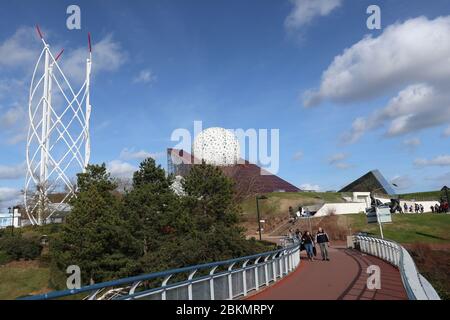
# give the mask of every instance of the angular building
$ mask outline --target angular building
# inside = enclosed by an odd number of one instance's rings
[[[260,193],[281,192],[299,192],[301,190],[283,179],[266,171],[258,166],[247,161],[241,160],[237,164],[231,165],[218,166],[224,173],[226,175],[234,180],[238,188],[244,192],[256,194]],[[194,165],[203,163],[185,150],[171,149],[170,147],[167,151],[168,169],[168,173],[177,176],[186,176]]]
[[[373,170],[364,175],[343,188],[338,192],[376,192],[383,193],[387,195],[395,195],[396,193],[392,187],[378,170]]]

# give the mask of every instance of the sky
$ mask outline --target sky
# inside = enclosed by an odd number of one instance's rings
[[[420,1],[414,0],[367,1],[363,0],[145,0],[122,1],[114,0],[66,1],[56,0],[0,2],[0,208],[14,203],[24,186],[28,119],[28,99],[31,76],[42,47],[33,26],[39,24],[54,54],[64,47],[61,64],[73,83],[80,83],[84,76],[88,31],[93,35],[93,74],[91,88],[91,163],[106,163],[113,176],[128,177],[142,159],[151,155],[166,169],[165,149],[178,144],[170,138],[174,130],[181,128],[193,131],[194,121],[202,121],[203,128],[220,127],[231,129],[279,129],[279,175],[296,186],[323,191],[337,190],[370,170],[379,169],[387,180],[398,185],[397,193],[435,190],[450,182],[450,9],[447,0]],[[68,5],[77,4],[81,10],[81,30],[69,30],[66,25]],[[367,26],[367,7],[374,4],[381,8],[381,30],[370,30]]]

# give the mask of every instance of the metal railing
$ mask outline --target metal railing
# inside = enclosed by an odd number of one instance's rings
[[[20,298],[27,300],[40,300],[55,299],[88,293],[84,300],[132,300],[136,299],[153,300],[231,300],[246,297],[250,293],[257,291],[284,277],[296,268],[300,262],[300,245],[296,242],[294,245],[273,251],[240,258],[148,274],[96,284],[77,289],[53,292],[45,294]],[[172,278],[177,280],[171,282]]]
[[[383,240],[378,238],[366,236],[357,235],[353,237],[357,249],[364,253],[377,257],[390,263],[399,269],[404,287],[410,300],[440,300],[440,297],[432,286],[418,271],[412,257],[404,247],[393,241]]]

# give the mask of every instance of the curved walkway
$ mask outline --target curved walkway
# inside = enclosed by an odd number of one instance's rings
[[[331,261],[316,260],[311,262],[307,260],[303,252],[301,264],[296,270],[285,278],[264,290],[248,298],[248,300],[407,300],[407,295],[404,289],[398,269],[386,262],[377,258],[363,254],[357,251],[343,248],[329,248]],[[381,273],[381,290],[369,290],[366,285],[368,276],[367,269],[368,265],[376,265],[380,267]],[[321,256],[319,251],[317,257]]]

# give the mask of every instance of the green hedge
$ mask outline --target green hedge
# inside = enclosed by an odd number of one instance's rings
[[[5,236],[0,238],[0,251],[4,253],[4,255],[9,257],[13,260],[18,260],[22,259],[29,260],[35,259],[40,256],[42,249],[39,239],[35,237],[26,238],[20,235],[10,236]]]
[[[13,260],[5,251],[0,251],[0,265],[3,265]]]

